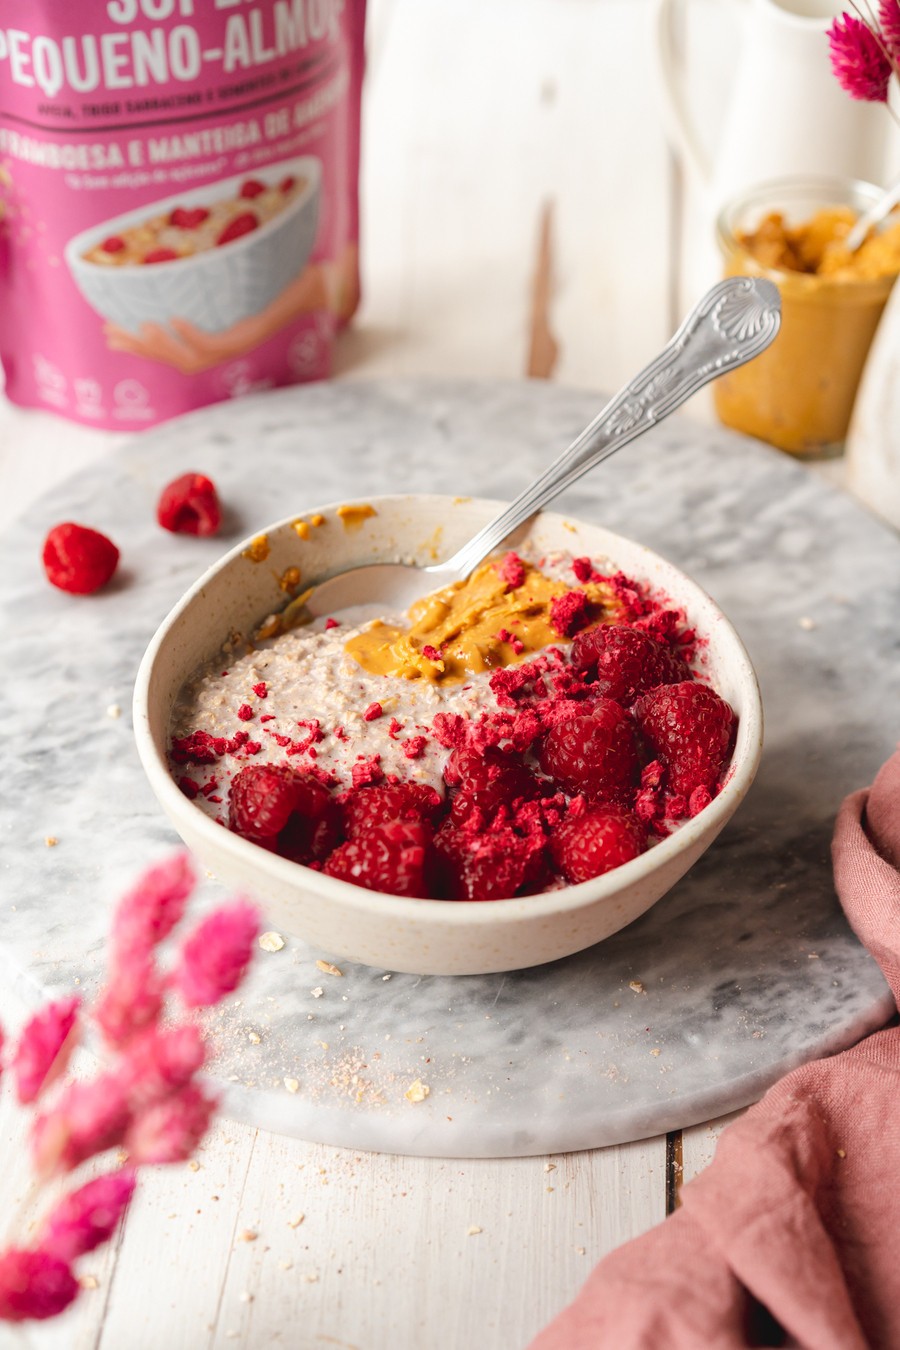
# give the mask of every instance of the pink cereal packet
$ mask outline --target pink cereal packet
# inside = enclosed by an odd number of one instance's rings
[[[216,401],[329,375],[334,336],[358,304],[358,184],[365,0],[80,0],[78,5],[0,0],[0,351],[9,399],[23,406],[49,409],[96,428],[139,429]]]

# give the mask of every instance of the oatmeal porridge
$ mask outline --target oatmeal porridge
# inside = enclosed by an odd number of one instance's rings
[[[698,671],[696,638],[685,615],[634,581],[590,558],[533,556],[525,549],[487,561],[466,581],[424,598],[406,614],[367,616],[350,611],[294,629],[264,623],[265,638],[233,638],[181,691],[173,713],[168,752],[172,773],[184,793],[221,824],[264,848],[334,877],[380,892],[452,900],[491,900],[538,892],[590,879],[630,860],[710,803],[727,771],[737,719]]]

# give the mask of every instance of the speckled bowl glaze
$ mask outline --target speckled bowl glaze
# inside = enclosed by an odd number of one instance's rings
[[[640,916],[675,884],[712,843],[744,797],[756,773],[762,746],[762,708],[757,681],[745,648],[727,619],[703,590],[670,563],[639,544],[597,526],[550,513],[540,514],[526,532],[539,551],[563,550],[610,562],[683,608],[701,638],[702,671],[738,713],[739,725],[731,767],[723,790],[705,810],[636,859],[597,879],[544,894],[482,903],[409,899],[366,890],[275,856],[218,825],[182,794],[170,775],[165,753],[173,701],[186,678],[236,630],[247,632],[286,601],[277,579],[290,567],[299,567],[305,584],[365,562],[406,560],[425,564],[452,553],[499,511],[501,502],[422,495],[369,498],[376,513],[350,529],[336,514],[336,504],[302,509],[304,519],[317,510],[326,520],[303,541],[292,527],[297,513],[265,529],[269,552],[262,563],[245,556],[249,540],[235,547],[198,580],[162,623],[142,660],[134,692],[134,727],[140,759],[161,806],[189,848],[221,881],[260,900],[272,925],[325,950],[378,968],[423,974],[477,974],[525,968],[556,960],[600,942]]]

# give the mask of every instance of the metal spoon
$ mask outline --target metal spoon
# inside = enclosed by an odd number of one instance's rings
[[[658,357],[624,388],[604,408],[559,458],[503,511],[446,562],[425,567],[393,563],[370,564],[346,570],[320,583],[306,599],[306,612],[315,618],[355,605],[378,603],[388,610],[405,610],[420,596],[466,578],[511,533],[595,465],[660,422],[705,384],[745,363],[766,349],[779,331],[781,319],[780,295],[776,286],[764,278],[738,277],[719,282],[699,302]]]
[[[883,193],[869,210],[860,215],[843,242],[841,247],[851,253],[855,252],[867,238],[871,229],[880,224],[900,202],[900,178]]]

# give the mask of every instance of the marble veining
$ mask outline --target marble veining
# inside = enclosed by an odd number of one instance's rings
[[[449,1156],[518,1155],[585,1148],[649,1136],[748,1104],[791,1066],[846,1046],[888,1018],[893,1004],[879,971],[848,929],[833,892],[828,848],[834,814],[845,793],[869,782],[898,739],[892,713],[900,704],[900,539],[809,471],[757,443],[675,417],[599,468],[561,498],[559,508],[640,539],[694,576],[719,602],[741,633],[759,673],[766,713],[766,746],[758,779],[736,817],[690,874],[638,922],[587,952],[536,970],[471,978],[421,978],[340,963],[341,977],[321,972],[315,958],[333,958],[290,938],[279,953],[259,952],[250,983],[210,1020],[228,1112],[264,1127],[348,1147]],[[177,844],[142,776],[131,737],[130,697],[137,664],[158,623],[200,571],[240,538],[287,513],[343,497],[402,490],[511,497],[597,413],[597,396],[540,384],[407,382],[314,385],[219,406],[158,429],[44,497],[0,541],[0,607],[4,636],[0,712],[5,757],[0,817],[4,847],[0,891],[0,972],[32,1003],[49,990],[97,987],[110,906],[138,870]],[[42,577],[38,556],[46,529],[67,518],[110,532],[122,550],[121,574],[107,592],[84,600],[55,593]],[[227,505],[226,530],[215,541],[168,536],[154,522],[155,497],[165,481],[189,469],[213,475]],[[404,1096],[415,1079],[431,1089],[422,1102]],[[222,888],[205,880],[201,903],[222,899]]]

